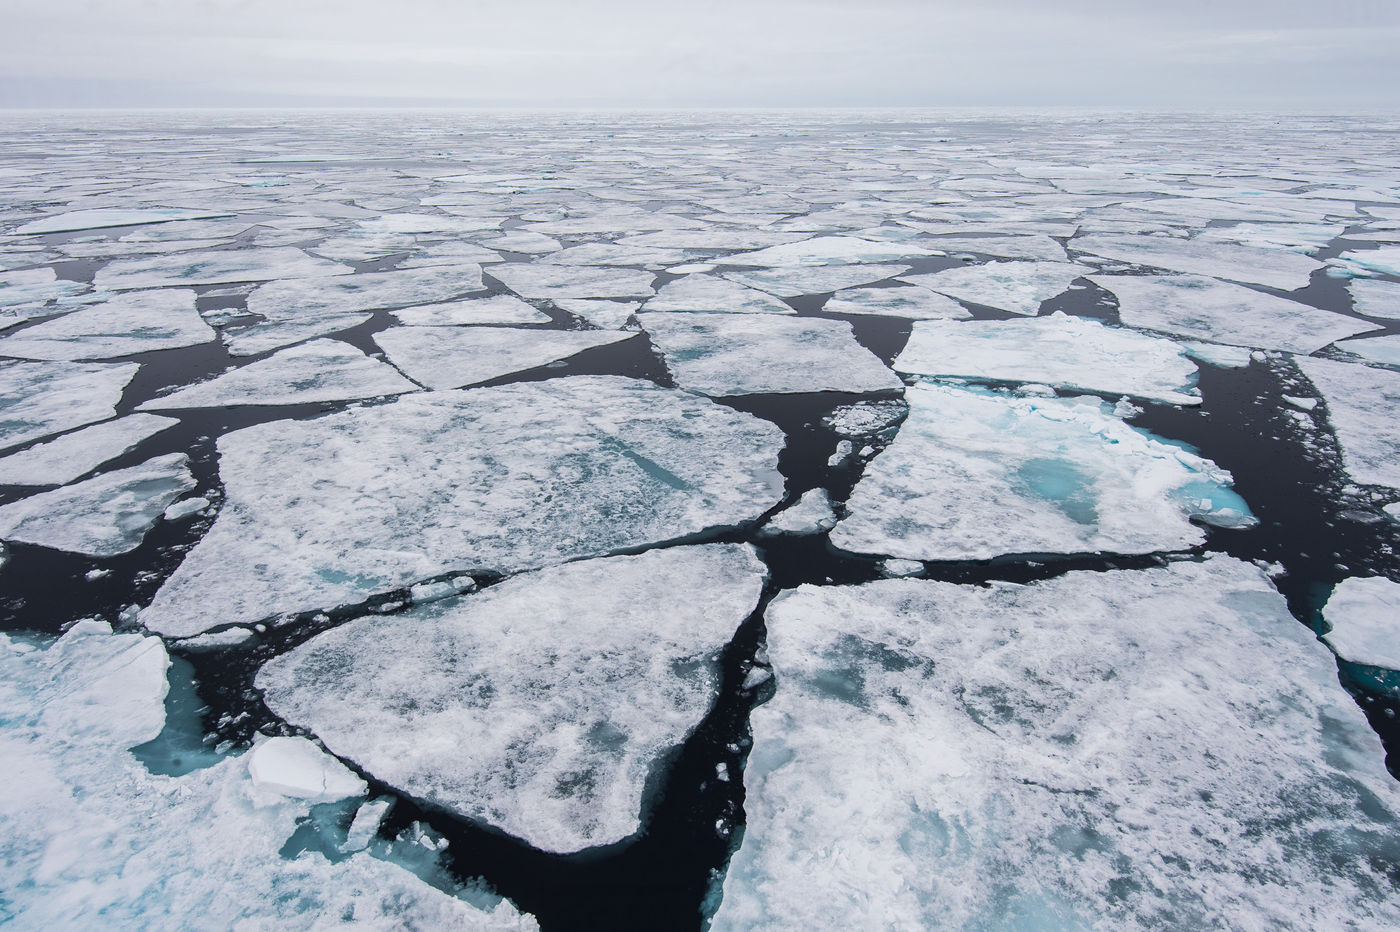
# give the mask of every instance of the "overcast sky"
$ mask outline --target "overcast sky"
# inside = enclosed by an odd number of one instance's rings
[[[0,0],[0,106],[201,106],[398,105],[574,107],[837,106],[1030,106],[1259,107],[1323,110],[1400,107],[1400,0],[846,0],[757,0],[678,3],[670,0],[127,0]]]

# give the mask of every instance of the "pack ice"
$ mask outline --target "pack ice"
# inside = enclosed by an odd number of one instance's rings
[[[699,274],[691,274],[676,280],[664,286],[644,304],[644,310],[651,312],[711,312],[796,314],[794,310],[784,302],[764,292],[715,276]]]
[[[96,287],[117,290],[263,281],[287,278],[340,276],[352,273],[350,266],[313,257],[294,247],[269,247],[254,249],[207,250],[181,254],[114,261],[98,271],[93,279]]]
[[[1112,236],[1101,234],[1077,236],[1069,244],[1070,249],[1140,265],[1184,273],[1262,285],[1284,291],[1291,291],[1307,287],[1313,272],[1324,267],[1323,263],[1295,252],[1276,249],[1265,249],[1214,242],[1201,242],[1168,236]]]
[[[128,292],[97,305],[74,311],[56,319],[43,322],[0,340],[0,355],[45,360],[101,359],[194,345],[215,340],[216,333],[196,312],[194,291],[185,289]]]
[[[57,362],[0,362],[0,449],[16,446],[35,439],[113,417],[124,388],[140,367],[135,363],[112,364]]]
[[[764,267],[796,267],[838,265],[897,261],[912,257],[922,257],[937,254],[931,250],[909,242],[874,241],[852,236],[820,236],[793,243],[772,246],[761,250],[727,256],[722,260],[725,265]]]
[[[535,368],[592,348],[632,338],[635,333],[606,331],[573,331],[495,327],[397,327],[373,335],[374,339],[394,365],[420,383],[434,389],[451,389],[484,382],[509,374]]]
[[[1230,489],[1230,475],[1208,460],[1128,426],[1095,399],[1020,397],[984,390],[920,383],[905,392],[911,410],[893,443],[869,465],[847,502],[848,516],[831,532],[832,545],[847,551],[918,560],[972,560],[1011,554],[1106,552],[1139,553],[1192,547],[1205,539],[1192,517],[1230,527],[1253,523],[1246,504]]]
[[[220,625],[253,622],[280,613],[359,603],[369,596],[449,573],[485,570],[511,572],[753,521],[781,498],[782,483],[775,470],[784,435],[775,425],[687,393],[619,377],[574,377],[472,390],[408,395],[388,404],[336,413],[312,420],[270,422],[223,435],[218,444],[226,500],[214,525],[163,586],[142,616],[143,625],[182,638]]]
[[[1400,854],[1400,792],[1383,767],[1376,737],[1336,678],[1334,663],[1255,567],[1224,556],[1139,571],[1077,572],[1029,585],[965,586],[933,581],[886,580],[849,588],[804,586],[777,598],[768,610],[768,648],[778,682],[775,697],[752,714],[754,744],[745,773],[747,828],[725,882],[714,930],[821,928],[1082,929],[1394,928],[1400,921],[1400,902],[1391,866]]]
[[[933,273],[900,275],[901,281],[924,287],[963,301],[1028,316],[1038,314],[1041,303],[1066,291],[1075,280],[1092,272],[1088,267],[1065,262],[993,261],[985,264],[955,268]]]
[[[716,545],[655,550],[639,555],[587,560],[522,574],[474,595],[429,604],[389,618],[368,616],[327,631],[264,666],[256,682],[274,713],[315,733],[328,747],[393,786],[522,839],[538,849],[563,853],[619,841],[638,832],[644,815],[643,786],[665,753],[683,741],[711,707],[719,687],[718,654],[758,602],[766,570],[747,545]]]
[[[1400,488],[1400,424],[1393,415],[1400,406],[1400,374],[1368,366],[1300,356],[1294,361],[1322,395],[1327,407],[1328,420],[1336,434],[1346,471],[1355,482]]]
[[[533,264],[506,263],[492,268],[489,274],[523,297],[536,299],[649,297],[653,292],[654,274],[629,269]]]

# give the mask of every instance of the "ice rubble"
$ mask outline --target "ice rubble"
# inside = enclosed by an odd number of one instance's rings
[[[0,485],[25,485],[36,486],[65,484],[134,448],[145,440],[179,423],[176,419],[144,414],[133,414],[125,417],[93,425],[0,459]]]
[[[908,270],[904,265],[857,264],[847,266],[835,265],[725,272],[724,278],[781,297],[792,297],[833,292],[890,278]]]
[[[989,381],[1037,383],[1104,394],[1127,395],[1165,403],[1193,405],[1201,402],[1194,384],[1198,371],[1181,347],[1171,341],[1105,325],[1098,322],[1057,313],[1047,317],[992,321],[919,321],[913,327],[909,341],[891,366],[899,372],[935,376],[957,376]]]
[[[645,302],[643,309],[650,312],[704,312],[796,314],[789,305],[767,293],[715,276],[700,274],[691,274],[663,286],[654,297]]]
[[[300,737],[276,736],[259,742],[247,755],[248,772],[254,786],[287,797],[315,803],[334,802],[346,798],[364,796],[368,785],[337,760],[327,755],[311,741]]]
[[[288,405],[367,398],[415,391],[420,388],[387,364],[368,357],[358,349],[338,340],[321,339],[280,351],[265,359],[242,366],[208,380],[144,402],[138,410],[164,410],[242,405]]]
[[[188,468],[188,457],[181,452],[160,456],[133,467],[101,474],[90,479],[0,506],[0,539],[30,543],[96,557],[109,557],[135,549],[173,501],[196,486]]]
[[[407,395],[389,404],[340,412],[312,420],[272,422],[225,434],[218,443],[226,500],[213,526],[161,589],[141,620],[154,631],[183,638],[219,625],[260,621],[270,615],[359,602],[369,596],[452,572],[517,571],[752,521],[782,497],[775,465],[785,437],[775,425],[693,395],[626,378],[582,376],[480,389]]]
[[[373,338],[394,365],[418,382],[434,390],[459,388],[488,381],[509,374],[535,368],[592,348],[631,338],[636,334],[618,331],[527,329],[496,327],[397,327],[375,334]]]
[[[637,318],[663,357],[670,373],[680,387],[713,395],[834,391],[865,392],[902,389],[903,383],[876,356],[857,343],[849,324],[843,321],[762,314],[640,313]]]
[[[1400,671],[1400,594],[1400,584],[1383,577],[1355,577],[1342,580],[1335,588],[1321,613],[1331,628],[1323,639],[1346,661]]]
[[[953,299],[924,287],[908,285],[903,286],[851,289],[837,292],[821,307],[824,313],[852,315],[884,315],[921,320],[928,319],[964,319],[973,315]]]
[[[307,278],[322,278],[351,274],[350,266],[313,257],[294,247],[268,247],[252,249],[207,250],[182,254],[114,261],[97,272],[93,281],[97,287],[118,290]]]
[[[1008,554],[1104,552],[1137,553],[1193,547],[1205,538],[1192,516],[1231,527],[1253,522],[1243,501],[1229,489],[1230,475],[1213,463],[1128,426],[1096,400],[1012,396],[984,390],[920,383],[905,392],[911,411],[892,444],[868,466],[847,502],[848,516],[832,531],[831,542],[842,550],[921,560],[973,560]]]
[[[551,322],[550,316],[513,296],[505,295],[494,295],[485,298],[412,307],[393,312],[393,316],[405,325],[424,326],[496,325],[522,324],[547,324]]]
[[[821,488],[814,488],[805,493],[793,504],[777,514],[761,528],[759,533],[765,536],[784,535],[807,535],[821,533],[834,527],[837,522],[827,491]]]
[[[1339,339],[1375,328],[1365,322],[1215,279],[1191,275],[1092,275],[1089,279],[1118,298],[1120,320],[1125,325],[1210,341],[1308,354]]]
[[[163,728],[167,656],[158,638],[115,633],[99,622],[83,621],[46,649],[0,636],[0,700],[8,711],[0,725],[0,755],[6,760],[10,784],[0,804],[6,830],[0,849],[8,866],[0,882],[7,918],[19,927],[36,929],[137,928],[158,930],[272,928],[333,929],[355,922],[376,929],[418,924],[426,928],[529,929],[535,924],[502,900],[489,912],[438,891],[400,868],[362,852],[336,864],[315,853],[286,858],[279,851],[309,813],[309,803],[258,788],[250,778],[246,762],[236,757],[176,778],[149,773],[127,750],[155,738]]]
[[[0,339],[0,355],[45,360],[101,359],[201,344],[217,338],[215,332],[200,316],[196,309],[194,292],[186,289],[128,292],[106,301],[27,328],[21,332]]]
[[[255,682],[276,715],[312,731],[331,749],[392,786],[522,839],[538,849],[564,853],[621,840],[638,832],[644,813],[643,785],[667,751],[680,744],[712,706],[719,684],[718,654],[758,602],[766,570],[749,547],[739,544],[657,549],[643,554],[581,561],[517,576],[474,595],[429,604],[389,618],[368,616],[327,631],[263,667]]]
[[[0,449],[12,447],[42,437],[113,417],[124,388],[140,368],[137,363],[0,362]]]
[[[653,292],[654,273],[618,268],[507,263],[492,268],[489,274],[523,297],[539,299],[578,298],[649,297]]]
[[[1092,234],[1075,238],[1068,243],[1070,249],[1140,265],[1197,275],[1262,285],[1280,290],[1290,291],[1307,287],[1313,272],[1324,267],[1323,263],[1294,252],[1157,236],[1115,236]]]
[[[1311,357],[1296,357],[1295,362],[1322,395],[1327,407],[1328,419],[1337,436],[1346,470],[1355,482],[1400,488],[1400,423],[1394,415],[1400,408],[1400,374],[1387,370]]]
[[[935,251],[908,242],[876,241],[850,236],[820,236],[788,244],[771,246],[757,251],[726,256],[721,261],[726,265],[747,266],[771,268],[823,266],[898,261],[908,258],[935,255]]]
[[[895,400],[868,400],[834,408],[821,422],[840,436],[867,438],[877,436],[893,437],[893,429],[909,414],[906,402]]]
[[[227,216],[226,213],[185,209],[153,208],[144,209],[96,208],[70,211],[28,222],[15,229],[16,234],[34,235],[149,224]]]
[[[1093,270],[1085,266],[1063,262],[993,261],[985,264],[955,268],[933,273],[901,275],[900,281],[925,287],[963,301],[1019,314],[1032,316],[1038,313],[1041,303],[1066,291],[1076,279],[1087,275]]]
[[[776,696],[752,714],[754,745],[745,773],[747,829],[730,866],[714,929],[864,928],[1079,929],[1395,927],[1400,921],[1400,897],[1385,867],[1400,857],[1400,792],[1384,769],[1376,737],[1337,680],[1333,662],[1255,567],[1223,556],[1146,570],[1074,573],[1025,586],[998,582],[986,587],[917,580],[887,580],[854,587],[804,587],[776,598],[768,611],[768,647],[777,679]]]
[[[1360,279],[1353,279],[1347,284],[1352,296],[1355,311],[1369,317],[1390,320],[1400,319],[1400,283]]]

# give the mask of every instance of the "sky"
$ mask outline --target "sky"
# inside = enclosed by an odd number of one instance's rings
[[[1316,111],[1400,108],[1400,0],[867,0],[710,0],[704,3],[667,0],[382,0],[0,0],[0,107],[460,106],[465,107],[1100,107],[1259,108]]]

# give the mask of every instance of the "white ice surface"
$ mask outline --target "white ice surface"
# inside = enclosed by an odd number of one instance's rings
[[[337,760],[327,755],[311,741],[301,737],[276,736],[261,741],[246,755],[248,772],[254,786],[286,797],[305,800],[310,803],[332,802],[351,797],[364,796],[368,785]]]
[[[0,355],[45,360],[102,359],[200,344],[216,339],[215,331],[196,312],[195,292],[185,289],[129,292],[106,301],[27,328],[0,340]]]
[[[488,381],[509,374],[535,368],[595,347],[632,338],[635,333],[618,331],[529,329],[498,327],[396,327],[375,334],[373,338],[391,362],[411,378],[434,390],[458,388]]]
[[[848,515],[831,533],[832,544],[844,550],[919,560],[987,559],[1005,554],[1105,552],[1136,553],[1187,548],[1202,542],[1205,534],[1188,520],[1192,515],[1229,524],[1247,521],[1244,503],[1229,489],[1230,475],[1207,460],[1133,429],[1095,400],[1013,396],[984,390],[920,383],[905,392],[911,411],[892,444],[868,466],[847,502]]]
[[[650,312],[703,312],[796,314],[790,306],[769,294],[726,279],[704,274],[692,274],[676,280],[664,286],[643,305],[643,310]]]
[[[1336,260],[1346,266],[1356,267],[1366,272],[1400,276],[1400,246],[1384,246],[1367,250],[1352,250],[1341,253]]]
[[[590,299],[571,299],[557,298],[552,301],[558,308],[583,319],[593,326],[603,329],[621,329],[628,326],[628,322],[641,306],[641,302],[631,302]]]
[[[196,486],[188,468],[188,457],[181,452],[159,456],[139,465],[102,474],[70,486],[66,486],[0,506],[0,539],[24,542],[96,557],[108,557],[134,550],[174,500]]]
[[[820,266],[725,272],[724,278],[781,297],[786,297],[833,292],[890,278],[907,270],[908,266],[898,265],[859,264],[847,266]]]
[[[1355,311],[1369,317],[1390,320],[1400,319],[1400,283],[1362,279],[1353,279],[1347,284],[1353,299]]]
[[[540,299],[581,298],[647,297],[653,293],[652,283],[655,277],[652,273],[626,269],[561,265],[508,263],[492,267],[489,274],[523,297]]]
[[[270,422],[223,435],[217,444],[226,499],[213,526],[163,586],[141,619],[154,630],[174,636],[191,636],[217,625],[258,621],[273,614],[358,603],[368,596],[453,572],[517,571],[752,521],[782,497],[776,463],[785,438],[776,425],[690,394],[620,377],[574,377],[482,389],[409,395],[388,404],[339,412],[312,420]]]
[[[754,745],[744,774],[747,824],[742,845],[729,866],[715,931],[784,929],[1384,929],[1400,925],[1400,896],[1386,868],[1400,855],[1400,792],[1384,768],[1382,748],[1358,708],[1338,683],[1333,661],[1254,566],[1216,555],[1204,561],[1143,570],[1079,572],[1025,586],[996,582],[987,587],[918,580],[885,580],[854,587],[804,587],[779,596],[767,611],[768,648],[776,677],[776,695],[752,714]]]
[[[822,391],[864,392],[902,389],[903,383],[878,358],[856,342],[849,322],[764,314],[641,313],[637,318],[662,356],[671,375],[681,387],[714,395],[817,392]]]
[[[150,208],[144,209],[97,208],[70,211],[28,222],[15,229],[15,233],[27,235],[56,233],[124,226],[161,223],[165,222],[226,216],[222,213],[196,210]]]
[[[1400,422],[1394,414],[1400,409],[1400,374],[1389,370],[1310,357],[1296,357],[1295,362],[1322,395],[1327,407],[1328,419],[1337,436],[1346,470],[1356,482],[1400,488]]]
[[[837,292],[821,307],[824,313],[855,315],[882,315],[918,319],[966,319],[972,314],[953,299],[924,287],[912,285],[889,287],[851,289]]]
[[[950,253],[972,253],[1007,258],[1065,262],[1067,258],[1065,250],[1057,241],[1045,234],[1026,235],[961,237],[941,237],[920,241],[925,245]]]
[[[96,272],[94,282],[97,287],[118,290],[304,278],[322,278],[351,274],[350,266],[313,257],[294,247],[261,248],[198,251],[191,253],[114,261]]]
[[[815,488],[803,494],[797,502],[777,514],[759,530],[761,535],[809,535],[827,531],[837,523],[828,494],[824,488]]]
[[[1123,395],[1174,404],[1200,404],[1199,392],[1193,387],[1198,370],[1179,345],[1171,341],[1101,324],[1096,321],[1057,313],[1047,317],[991,321],[921,321],[914,324],[908,343],[892,365],[898,372],[934,376],[957,376],[1000,382],[1037,383],[1104,394]]]
[[[0,450],[52,434],[113,417],[124,388],[140,368],[137,363],[0,362]]]
[[[1335,588],[1321,613],[1331,628],[1324,638],[1343,660],[1400,671],[1400,585],[1384,577],[1353,577],[1342,580]]]
[[[0,485],[58,485],[65,484],[132,449],[146,439],[179,423],[176,419],[144,414],[133,414],[122,418],[93,425],[0,459]]]
[[[940,272],[899,276],[901,281],[925,287],[963,301],[1029,316],[1038,313],[1041,303],[1066,291],[1075,279],[1089,274],[1093,270],[1085,266],[1065,262],[994,261],[984,264],[949,269]]]
[[[1379,337],[1341,341],[1335,344],[1336,348],[1354,354],[1370,362],[1400,368],[1400,334],[1390,334]]]
[[[910,242],[875,241],[849,236],[819,236],[807,240],[769,247],[761,250],[726,256],[720,261],[725,265],[748,266],[770,268],[803,267],[899,261],[911,257],[922,257],[937,254],[932,250]]]
[[[0,274],[0,329],[10,327],[30,318],[63,312],[94,300],[97,296],[85,294],[90,289],[84,283],[58,278],[51,268],[17,270]]]
[[[327,631],[262,667],[256,682],[274,713],[312,731],[331,749],[392,786],[513,835],[540,849],[561,853],[619,841],[638,832],[644,812],[643,786],[663,754],[682,742],[712,705],[719,687],[718,653],[757,604],[766,570],[747,545],[714,545],[653,550],[643,554],[581,561],[517,576],[474,595],[432,603],[389,618],[368,616]]]
[[[1322,263],[1301,254],[1281,249],[1267,249],[1159,236],[1114,236],[1093,234],[1073,238],[1068,248],[1138,265],[1261,285],[1289,292],[1306,287],[1313,272],[1324,267]]]
[[[495,295],[485,298],[407,308],[393,312],[393,316],[405,325],[424,326],[435,326],[533,324],[548,324],[551,320],[549,315],[510,295]]]

